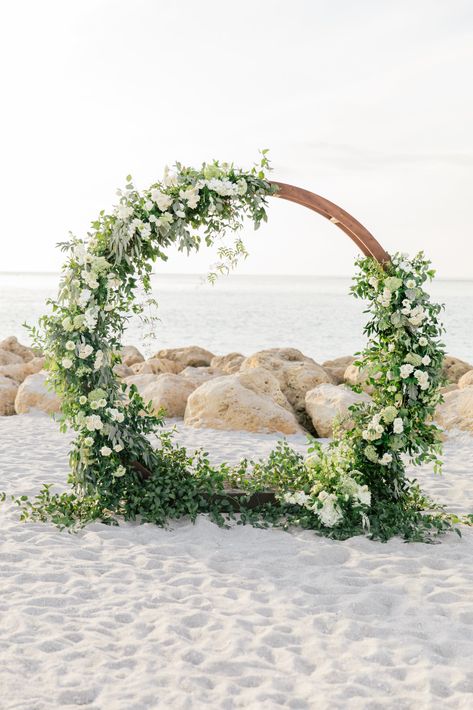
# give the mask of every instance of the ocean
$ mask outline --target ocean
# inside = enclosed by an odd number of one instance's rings
[[[318,362],[359,351],[364,345],[363,326],[367,316],[363,312],[364,304],[349,295],[350,279],[318,276],[250,276],[234,274],[220,278],[215,287],[207,283],[204,275],[158,275],[153,275],[153,295],[160,305],[157,311],[159,320],[154,327],[154,337],[149,338],[149,329],[136,319],[130,323],[125,340],[125,344],[134,344],[148,356],[162,348],[191,345],[199,345],[217,354],[237,351],[246,355],[269,347],[295,347]],[[56,295],[60,275],[48,273],[0,273],[0,338],[15,334],[22,342],[29,342],[28,334],[22,326],[24,322],[34,324],[45,311],[45,300]],[[434,299],[445,304],[443,319],[447,331],[444,338],[448,353],[473,363],[473,281],[438,279],[429,288]]]

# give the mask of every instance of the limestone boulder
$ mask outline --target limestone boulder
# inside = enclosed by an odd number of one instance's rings
[[[350,364],[347,368],[344,375],[344,382],[348,385],[352,385],[361,386],[362,390],[368,393],[368,394],[372,394],[373,390],[373,386],[368,383],[369,372],[367,368],[359,367],[354,364]]]
[[[24,363],[36,357],[35,350],[27,346],[22,345],[15,336],[11,336],[1,341],[0,342],[0,349],[15,354],[19,356]]]
[[[239,371],[240,367],[242,363],[245,358],[245,356],[237,352],[233,352],[226,355],[220,356],[214,356],[210,363],[211,367],[221,370],[225,373],[230,374],[234,374]]]
[[[185,367],[180,373],[181,376],[186,378],[193,382],[196,387],[199,386],[208,380],[217,377],[224,376],[226,373],[221,370],[211,366],[207,367]]]
[[[473,369],[473,365],[452,356],[446,355],[443,362],[443,372],[449,383],[457,383],[463,375]]]
[[[114,373],[121,379],[135,375],[133,369],[122,363],[117,363],[113,368]]]
[[[167,417],[183,417],[188,397],[196,389],[197,384],[185,377],[174,373],[163,373],[159,375],[147,374],[140,374],[125,378],[123,381],[128,386],[135,385],[140,395],[146,403],[151,402],[153,412],[157,413],[161,408],[165,408]]]
[[[0,376],[0,415],[2,416],[15,414],[15,407],[14,407],[16,395],[19,387],[18,383],[8,377]]]
[[[121,350],[121,355],[122,363],[130,367],[134,364],[144,362],[145,358],[137,348],[133,346],[129,345],[130,346],[124,346]]]
[[[354,393],[350,388],[343,385],[335,385],[327,383],[318,386],[307,393],[305,399],[307,412],[311,418],[315,430],[319,437],[333,437],[333,432],[334,422],[337,420],[341,428],[345,430],[349,429],[353,426],[353,422],[350,417],[349,407],[360,402],[371,402],[371,397],[365,393]]]
[[[21,364],[25,361],[17,354],[7,350],[0,349],[0,367],[2,366],[14,364]]]
[[[54,391],[50,390],[46,384],[47,374],[44,372],[39,372],[35,374],[29,375],[19,387],[15,399],[15,410],[17,414],[27,413],[32,409],[40,410],[49,414],[55,413],[60,411],[61,403],[59,398]]]
[[[331,376],[335,384],[340,384],[344,382],[345,373],[348,366],[352,364],[356,359],[354,356],[343,356],[338,358],[337,358],[323,362],[322,366]]]
[[[458,387],[462,389],[466,387],[473,386],[473,369],[471,369],[463,375],[462,375],[458,381]]]
[[[172,373],[177,374],[181,369],[178,363],[169,359],[163,358],[152,358],[142,362],[135,363],[130,367],[135,374],[154,374],[156,375],[166,373]]]
[[[162,358],[168,359],[176,362],[180,365],[180,369],[190,366],[193,367],[201,367],[210,366],[214,354],[203,348],[196,346],[188,346],[188,347],[165,349],[159,351],[152,357],[161,359]]]
[[[238,380],[243,386],[253,391],[257,394],[269,396],[275,403],[294,414],[294,411],[281,389],[279,381],[271,372],[262,367],[258,367],[244,372],[238,373]]]
[[[438,405],[435,414],[435,421],[447,430],[458,429],[473,433],[473,387],[462,387],[445,394],[443,403]]]
[[[259,392],[249,386],[251,377],[246,378],[239,375],[228,375],[209,380],[196,389],[188,398],[184,421],[187,425],[197,428],[211,428],[215,429],[260,432],[278,432],[284,434],[293,434],[301,431],[300,425],[292,412],[276,403],[270,395]]]
[[[0,367],[0,376],[8,377],[18,383],[22,382],[30,375],[36,374],[43,369],[45,361],[45,357],[37,357],[25,362],[15,364],[5,365]]]
[[[282,391],[293,408],[299,422],[305,427],[311,429],[312,423],[305,410],[305,396],[307,392],[322,383],[333,383],[331,375],[312,359],[302,354],[299,350],[291,348],[275,348],[257,352],[243,361],[240,368],[240,372],[246,372],[257,367],[261,367],[269,371],[279,382]]]

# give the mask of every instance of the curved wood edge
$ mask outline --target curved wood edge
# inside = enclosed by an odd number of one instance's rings
[[[365,256],[372,257],[382,264],[390,261],[390,256],[368,230],[350,214],[329,200],[307,190],[291,185],[275,181],[269,183],[277,188],[273,196],[300,204],[318,213],[326,218],[347,234],[362,252]]]

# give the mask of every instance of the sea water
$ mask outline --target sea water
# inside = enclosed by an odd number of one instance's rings
[[[125,339],[125,343],[137,345],[148,356],[163,348],[191,345],[199,345],[217,354],[237,351],[246,354],[273,347],[295,347],[318,361],[354,353],[363,347],[364,304],[349,294],[350,278],[316,276],[250,276],[234,274],[220,278],[214,286],[210,285],[203,275],[157,275],[152,276],[153,294],[159,305],[156,314],[159,319],[154,327],[154,337],[149,337],[151,328],[135,318],[130,322]],[[15,334],[22,342],[29,342],[28,334],[22,326],[24,322],[35,324],[40,316],[47,311],[46,300],[57,293],[59,275],[43,273],[0,273],[0,338]],[[473,363],[473,281],[438,279],[430,287],[432,298],[446,304],[442,317],[447,331],[444,337],[448,353]]]

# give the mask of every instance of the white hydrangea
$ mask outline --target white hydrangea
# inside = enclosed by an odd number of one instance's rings
[[[314,510],[323,525],[327,527],[333,527],[339,523],[343,518],[343,514],[338,503],[338,500],[336,495],[332,493],[327,493],[326,491],[322,491],[317,498],[322,502],[322,507]]]
[[[124,413],[115,408],[110,408],[106,410],[108,414],[112,420],[117,422],[120,423],[124,421]]]
[[[116,213],[119,218],[123,221],[127,221],[133,214],[133,207],[130,206],[123,202],[121,202],[116,209]]]
[[[425,390],[428,389],[429,385],[429,377],[428,373],[422,370],[416,370],[414,374],[414,375],[418,382],[419,386],[421,390]]]

